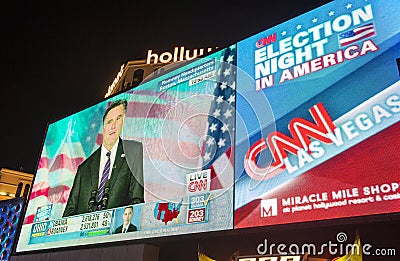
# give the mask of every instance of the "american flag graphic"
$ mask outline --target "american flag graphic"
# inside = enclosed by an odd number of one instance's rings
[[[214,59],[220,59],[221,63],[216,64],[217,82],[207,81],[188,87],[187,82],[162,92],[157,92],[157,83],[149,82],[112,98],[113,100],[122,98],[128,101],[125,123],[121,135],[122,139],[132,139],[141,141],[144,146],[144,173],[145,201],[150,202],[169,198],[173,199],[185,195],[185,174],[208,168],[212,170],[211,189],[224,188],[233,178],[233,141],[235,90],[235,76],[234,65],[236,61],[236,51],[234,46],[216,53]],[[52,205],[50,219],[56,219],[61,217],[71,189],[78,166],[96,150],[102,144],[102,118],[109,99],[87,109],[49,125],[25,217],[24,224],[33,223],[37,208],[44,206]],[[208,99],[206,105],[197,106],[195,102],[206,95],[215,99]],[[198,143],[207,135],[214,138],[215,144]],[[191,115],[201,114],[205,110],[211,117],[195,118],[191,119]],[[210,151],[214,151],[212,157],[208,158]],[[205,166],[202,157],[207,161]]]
[[[205,165],[203,169],[211,169],[211,181],[210,188],[211,190],[227,188],[233,178],[234,168],[234,163],[233,159],[235,120],[236,113],[235,109],[236,93],[236,45],[233,45],[226,49],[221,59],[220,67],[217,72],[217,77],[216,86],[214,94],[214,99],[209,112],[208,120],[207,137],[204,143],[203,152],[203,158]]]
[[[345,46],[353,43],[358,41],[375,35],[375,30],[374,25],[373,23],[370,23],[363,25],[351,30],[347,31],[338,35],[339,39],[340,46]]]
[[[75,174],[79,165],[98,148],[102,141],[102,127],[101,123],[105,108],[104,102],[85,110],[81,113],[72,115],[48,126],[46,137],[39,162],[26,213],[24,223],[32,223],[38,207],[52,205],[52,213],[49,218],[51,219],[60,217],[68,198],[71,186],[73,182]]]

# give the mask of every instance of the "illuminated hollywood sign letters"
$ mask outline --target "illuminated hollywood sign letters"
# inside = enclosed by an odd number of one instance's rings
[[[181,46],[183,47],[174,47],[174,49],[173,53],[169,52],[163,52],[163,53],[159,55],[155,53],[154,54],[152,49],[148,50],[148,52],[146,62],[148,64],[152,64],[152,63],[156,64],[160,62],[161,63],[177,62],[180,61],[191,60],[195,58],[204,54],[204,48],[199,49],[194,49],[192,55],[190,50],[185,50],[185,47]],[[207,48],[206,53],[212,52],[213,48]],[[216,49],[219,47],[214,48]]]

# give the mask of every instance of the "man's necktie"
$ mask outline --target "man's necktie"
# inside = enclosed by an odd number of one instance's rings
[[[106,182],[107,182],[110,170],[110,156],[111,152],[109,150],[106,154],[107,158],[107,161],[104,167],[104,168],[101,179],[100,185],[98,190],[98,194],[97,201],[100,201],[102,198],[104,194],[104,190]]]

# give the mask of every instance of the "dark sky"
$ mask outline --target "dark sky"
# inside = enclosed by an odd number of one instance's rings
[[[2,149],[0,155],[0,167],[34,173],[39,157],[46,129],[48,124],[92,105],[102,100],[109,84],[113,81],[121,65],[130,60],[146,58],[148,48],[159,54],[166,51],[172,52],[174,46],[184,46],[188,49],[212,47],[225,47],[317,7],[330,1],[303,1],[281,0],[274,3],[268,0],[258,1],[186,1],[179,3],[164,0],[164,6],[154,1],[108,1],[107,5],[92,1],[77,4],[72,2],[14,1],[1,7],[1,92],[0,143]]]

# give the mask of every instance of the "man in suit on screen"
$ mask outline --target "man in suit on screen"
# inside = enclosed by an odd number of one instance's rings
[[[75,176],[74,182],[63,214],[64,217],[109,208],[119,207],[144,202],[143,175],[143,146],[141,142],[132,140],[121,140],[120,135],[124,122],[127,105],[127,100],[118,100],[111,103],[106,110],[103,117],[103,141],[101,146],[79,166]]]
[[[123,218],[123,224],[116,229],[114,233],[124,233],[137,231],[137,227],[131,223],[131,220],[133,216],[133,207],[131,206],[129,206],[124,209],[124,210],[122,218]]]

